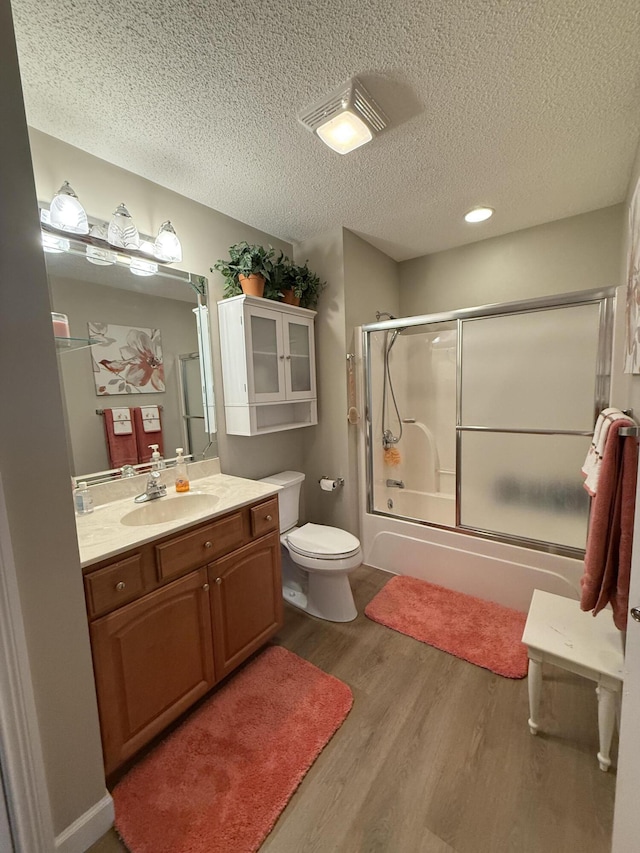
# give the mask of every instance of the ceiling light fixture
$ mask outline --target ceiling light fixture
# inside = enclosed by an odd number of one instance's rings
[[[153,249],[154,256],[160,260],[167,262],[182,262],[182,247],[179,239],[170,221],[166,220],[161,226],[157,235]]]
[[[388,124],[388,119],[358,79],[354,77],[334,91],[299,114],[298,119],[308,129],[313,132],[330,148],[340,154],[346,154],[372,140],[374,135],[382,131]]]
[[[108,226],[107,239],[110,244],[117,247],[133,249],[138,249],[140,242],[138,231],[129,212],[122,202],[114,212]]]
[[[478,206],[467,212],[464,216],[465,221],[469,223],[477,223],[485,221],[493,215],[494,211],[492,208],[484,206]]]
[[[76,194],[67,181],[65,181],[53,198],[49,208],[50,224],[57,229],[76,234],[89,234],[89,228],[87,215]]]

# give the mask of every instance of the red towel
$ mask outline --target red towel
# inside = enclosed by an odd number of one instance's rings
[[[132,409],[137,443],[137,454],[139,463],[149,462],[153,451],[150,449],[149,445],[157,443],[159,452],[164,458],[164,448],[162,428],[162,413],[160,408],[158,408],[158,414],[160,425],[160,429],[152,432],[145,432],[143,424],[142,412],[139,406]]]
[[[611,602],[614,623],[621,631],[626,630],[634,519],[636,484],[638,465],[638,443],[635,437],[619,438],[618,431],[621,427],[634,425],[631,421],[621,420],[611,424],[606,442],[597,491],[592,503],[588,538],[585,556],[585,570],[581,582],[582,589],[580,605],[582,610],[592,610],[595,615]]]
[[[138,461],[138,454],[136,442],[136,426],[132,418],[131,420],[132,428],[131,434],[126,435],[114,433],[114,427],[113,414],[111,409],[105,409],[103,415],[104,424],[107,449],[109,457],[109,463],[111,468],[120,468],[125,465],[135,465]]]

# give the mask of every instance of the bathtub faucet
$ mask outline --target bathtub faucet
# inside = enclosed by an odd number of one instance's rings
[[[395,488],[404,489],[405,487],[404,481],[400,480],[388,479],[386,481],[386,486],[390,488]]]

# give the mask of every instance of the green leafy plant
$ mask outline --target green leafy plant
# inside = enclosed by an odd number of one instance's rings
[[[270,245],[267,250],[263,246],[251,245],[244,241],[229,247],[229,259],[218,259],[210,271],[218,270],[225,278],[225,285],[223,295],[225,299],[243,293],[239,281],[239,275],[248,276],[253,274],[263,276],[267,285],[270,285],[273,271],[273,263],[274,249]]]
[[[308,261],[303,265],[292,265],[287,274],[287,279],[291,284],[291,288],[296,296],[300,298],[300,306],[306,308],[315,309],[320,293],[326,286],[326,282],[321,281],[318,275],[312,272],[308,267]]]

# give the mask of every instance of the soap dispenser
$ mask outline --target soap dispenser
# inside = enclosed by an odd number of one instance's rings
[[[152,449],[151,462],[152,470],[162,470],[166,468],[166,465],[159,451],[159,445],[153,444],[149,445],[149,449]]]
[[[73,495],[74,497],[74,504],[76,515],[84,515],[93,512],[93,498],[86,482],[83,481],[78,483]]]
[[[188,492],[190,489],[190,485],[187,470],[187,464],[183,456],[183,448],[176,448],[175,482],[176,492]]]

